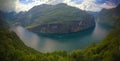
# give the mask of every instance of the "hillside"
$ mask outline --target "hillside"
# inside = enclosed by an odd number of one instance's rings
[[[36,26],[41,24],[42,23],[58,23],[64,21],[76,21],[80,20],[78,21],[86,20],[86,21],[92,17],[93,18],[91,14],[89,14],[86,12],[74,7],[68,6],[67,4],[61,3],[62,4],[53,5],[49,5],[45,4],[37,6],[36,6],[32,8],[27,12],[26,12],[21,16],[18,18],[18,23],[19,21],[21,25],[26,26]]]
[[[76,50],[72,52],[68,53],[66,51],[62,51],[49,53],[42,53],[35,50],[31,48],[26,46],[13,31],[9,30],[9,28],[7,28],[5,26],[7,25],[3,25],[6,23],[1,21],[1,23],[5,23],[0,26],[3,27],[3,29],[0,29],[0,55],[1,53],[0,58],[0,60],[3,61],[119,61],[120,54],[119,50],[120,52],[120,29],[115,29],[110,32],[107,36],[107,37],[103,39],[103,41],[99,44],[93,44],[87,48],[83,50]],[[6,28],[6,29],[5,28],[4,30],[4,26]]]
[[[72,52],[68,53],[64,51],[55,52],[51,53],[41,53],[30,48],[25,45],[24,44],[17,36],[14,32],[7,30],[0,30],[0,55],[1,53],[0,58],[0,60],[3,61],[82,61],[80,60],[85,61],[119,61],[120,54],[119,50],[120,52],[120,45],[119,47],[120,43],[120,32],[119,32],[120,30],[115,30],[111,31],[109,35],[101,42],[103,43],[98,44],[94,44],[88,47],[87,49],[83,50],[76,50]]]
[[[2,29],[1,27],[0,32],[0,61],[65,61],[63,60],[67,61],[68,59],[67,52],[63,51],[50,53],[42,53],[35,50],[31,48],[26,46],[15,33],[15,32],[12,31],[5,27],[7,25],[3,25],[5,24],[5,22],[6,21],[2,22],[0,19],[0,23],[3,23],[4,23],[4,24],[1,24]]]
[[[83,30],[88,29],[95,26],[94,16],[86,12],[74,7],[68,6],[67,4],[61,3],[62,4],[53,5],[49,5],[45,4],[37,6],[34,7],[27,12],[23,14],[19,17],[18,15],[18,20],[17,18],[16,23],[21,25],[25,27],[34,32],[47,33],[66,33],[77,32]]]
[[[9,24],[4,21],[0,18],[0,30],[3,29],[8,29],[10,27],[8,26]],[[2,25],[3,25],[3,26],[2,27]]]
[[[13,12],[7,13],[0,11],[0,17],[4,18],[4,20],[8,22],[10,24],[15,25],[19,25],[24,27],[30,30],[31,31],[39,33],[55,33],[59,34],[68,33],[77,32],[91,28],[94,28],[95,26],[95,20],[93,15],[87,12],[74,7],[68,6],[67,4],[61,3],[60,4],[54,5],[50,5],[44,4],[36,6],[30,9],[29,11],[17,13]]]
[[[120,3],[116,8],[110,9],[104,9],[100,12],[98,18],[99,16],[100,22],[100,23],[104,23],[114,27],[117,28],[119,28],[120,26]]]

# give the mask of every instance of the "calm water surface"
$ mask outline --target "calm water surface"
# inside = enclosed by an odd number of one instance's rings
[[[110,27],[105,25],[101,25],[97,23],[96,24],[95,28],[91,30],[91,29],[81,32],[70,34],[63,37],[64,36],[58,36],[58,38],[53,38],[41,36],[35,33],[31,32],[20,26],[17,26],[12,28],[17,34],[20,38],[26,45],[35,49],[42,52],[51,52],[55,51],[62,50],[70,51],[78,49],[82,49],[86,48],[86,47],[94,42],[98,42],[97,43],[101,42],[101,41],[107,34],[110,29]]]

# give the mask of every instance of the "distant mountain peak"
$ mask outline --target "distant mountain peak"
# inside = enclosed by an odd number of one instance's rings
[[[119,8],[120,8],[120,4],[116,7]]]
[[[61,5],[66,6],[68,4],[64,3],[60,3],[56,5]]]

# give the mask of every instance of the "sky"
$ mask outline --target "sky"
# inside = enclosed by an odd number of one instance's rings
[[[119,2],[120,4],[120,0],[0,0],[0,10],[7,12],[16,11],[14,12],[27,11],[31,9],[31,8],[38,5],[45,4],[55,5],[61,3],[66,3],[68,5],[79,8],[79,9],[89,11],[98,12],[102,10],[100,9],[107,8],[105,9],[110,9],[116,7],[116,4],[117,6]]]

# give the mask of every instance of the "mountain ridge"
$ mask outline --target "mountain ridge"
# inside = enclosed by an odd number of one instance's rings
[[[20,19],[24,22],[22,23],[26,23],[24,26],[24,24],[22,25],[33,31],[34,32],[50,33],[67,33],[81,31],[83,29],[87,29],[91,27],[94,27],[95,25],[94,16],[90,14],[85,11],[83,11],[77,8],[66,5],[68,4],[60,3],[62,4],[52,5],[45,5],[47,4],[36,6],[34,7],[27,12],[24,17]],[[72,28],[69,28],[74,26],[76,25],[76,28],[73,28],[77,30],[72,30]],[[33,29],[38,28],[40,27],[41,27],[41,28],[36,31],[36,30]],[[42,27],[41,26],[43,25],[46,25]],[[79,21],[78,22],[78,23],[75,22]],[[81,23],[81,24],[79,23],[80,21]],[[60,30],[60,31],[58,30],[59,28]],[[56,27],[58,28],[53,28]],[[71,30],[70,32],[68,31]],[[80,25],[77,25],[78,24]]]
[[[104,23],[116,28],[119,28],[120,26],[120,3],[116,8],[108,9],[103,9],[98,15],[99,19],[100,19],[99,23]]]

